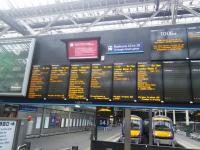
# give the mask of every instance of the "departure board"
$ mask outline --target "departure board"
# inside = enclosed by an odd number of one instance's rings
[[[193,98],[195,103],[200,103],[200,89],[199,91],[200,87],[200,61],[191,61],[191,70],[192,84]]]
[[[138,99],[144,102],[159,102],[163,99],[162,88],[162,67],[160,63],[153,63],[141,62],[139,63],[138,64],[138,73],[137,77],[138,87]]]
[[[188,33],[188,43],[189,53],[189,57],[192,59],[199,59],[200,57],[200,27],[191,27],[187,29]]]
[[[51,67],[50,79],[49,81],[48,98],[53,99],[66,99],[67,93],[68,89],[67,91],[68,86],[69,74],[69,66],[53,65]]]
[[[47,96],[48,85],[50,70],[50,66],[48,66],[34,65],[32,69],[32,74],[29,87],[28,98],[46,98]]]
[[[129,64],[118,63],[114,64],[113,84],[113,100],[120,101],[132,100],[136,99],[136,65],[132,64]]]
[[[151,33],[151,48],[152,50],[151,55],[151,59],[154,60],[166,60],[181,59],[185,59],[188,57],[187,42],[187,33],[185,28],[170,28],[166,29],[152,30]]]
[[[112,65],[94,64],[93,63],[92,68],[91,82],[90,89],[90,98],[94,100],[109,100],[111,98],[112,86]]]
[[[90,65],[71,65],[70,79],[69,86],[68,94],[68,98],[74,100],[84,100],[88,99],[89,88],[90,76]]]
[[[191,101],[191,89],[190,76],[189,63],[185,61],[169,61],[167,62],[163,62],[163,66],[164,86],[164,100],[165,102],[180,103],[186,103]]]

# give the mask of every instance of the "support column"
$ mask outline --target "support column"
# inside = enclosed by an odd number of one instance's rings
[[[152,145],[153,144],[153,140],[152,127],[152,109],[150,109],[149,112],[149,145]],[[160,111],[159,109],[159,113],[160,115]]]
[[[186,126],[189,126],[189,111],[187,110],[185,111],[186,115]]]
[[[165,108],[165,115],[167,118],[167,110]]]
[[[174,109],[173,112],[173,124],[176,125],[176,114],[174,113],[176,113]]]
[[[70,129],[70,124],[71,120],[70,122],[71,116],[71,109],[68,113],[68,129],[67,129],[69,133]],[[85,115],[84,118],[85,120]]]
[[[40,135],[38,136],[41,136],[42,135],[45,122],[45,118],[46,108],[44,104],[43,107],[43,108],[41,122],[40,131]]]
[[[97,124],[98,120],[97,115],[97,107],[96,107],[95,120],[95,125],[94,136],[94,140],[97,141],[98,134],[98,130],[97,132],[98,128],[98,125]]]
[[[131,109],[129,108],[125,108],[125,114],[124,125],[125,129],[124,127],[125,136],[124,145],[124,150],[131,150],[131,141],[130,137],[131,123]]]
[[[157,115],[157,111],[154,111],[154,116],[156,116]]]

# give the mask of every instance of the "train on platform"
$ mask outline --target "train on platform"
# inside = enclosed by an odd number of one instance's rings
[[[143,123],[142,118],[139,118],[141,117],[135,115],[131,115],[131,128],[130,133],[131,141],[132,143],[136,143],[138,144],[142,142],[143,130]],[[120,138],[120,141],[123,142],[124,140],[125,135],[124,130],[124,124],[123,122],[122,129],[122,134]]]
[[[153,144],[156,145],[162,145],[175,146],[174,131],[172,120],[168,117],[160,115],[156,116],[155,115],[152,119],[152,130]],[[145,137],[149,138],[149,121],[147,120],[141,120],[143,119],[138,116],[134,115],[131,115],[131,128],[130,132],[131,142],[136,144],[145,143],[143,140],[145,140]],[[121,136],[119,140],[121,142],[123,142],[125,137],[124,130],[125,127],[123,122],[122,128],[122,132]],[[147,139],[146,141],[148,141]]]
[[[159,146],[160,145],[169,145],[174,147],[175,146],[174,133],[174,129],[172,121],[169,117],[158,115],[160,116],[156,116],[152,118],[152,124],[153,140],[153,144],[155,144]]]

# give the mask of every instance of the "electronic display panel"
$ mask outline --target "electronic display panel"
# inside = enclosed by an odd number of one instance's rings
[[[162,76],[162,67],[161,63],[157,62],[150,62],[152,63],[146,62],[140,62],[138,63],[137,72],[137,81],[138,95],[138,99],[143,102],[159,102],[163,99]]]
[[[70,70],[69,66],[61,65],[52,65],[51,68],[50,78],[49,80],[48,97],[50,99],[66,99],[67,97],[68,86],[69,76],[69,70]]]
[[[136,65],[134,64],[129,64],[118,63],[114,64],[113,82],[113,100],[118,101],[124,101],[128,100],[128,101],[136,99]]]
[[[165,28],[167,29],[151,30],[151,34],[150,39],[151,37],[151,60],[169,60],[180,59],[184,59],[188,58],[187,42],[187,38],[186,29],[184,28]]]
[[[200,57],[200,27],[191,27],[187,29],[188,35],[188,41],[189,57],[191,59],[199,59]]]
[[[200,62],[199,60],[197,61],[191,61],[191,73],[192,83],[193,99],[195,103],[200,103]]]
[[[186,61],[166,61],[164,62],[163,63],[163,71],[164,89],[164,100],[165,102],[176,103],[189,103],[191,100],[191,87],[190,74],[189,63]]]
[[[28,94],[28,98],[34,99],[47,98],[48,85],[49,81],[50,70],[50,66],[48,65],[34,65],[32,69],[32,73],[30,81]]]
[[[35,39],[29,38],[25,39],[12,39],[0,40],[0,96],[26,96],[29,79],[31,68],[32,59],[34,50],[35,43]]]
[[[69,85],[68,94],[68,98],[74,100],[87,100],[88,98],[89,89],[90,75],[90,65],[82,65],[76,64],[78,65],[71,65],[70,76]]]
[[[67,41],[67,45],[68,57],[69,60],[73,60],[88,59],[98,59],[99,55],[99,39],[82,39],[80,40],[71,40]]]
[[[93,64],[92,67],[91,81],[90,86],[90,99],[97,100],[109,100],[111,99],[112,85],[112,65],[97,64]]]

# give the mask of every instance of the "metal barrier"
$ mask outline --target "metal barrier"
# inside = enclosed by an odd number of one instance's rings
[[[124,144],[122,143],[111,142],[99,141],[92,141],[91,146],[91,150],[124,150]],[[131,144],[131,150],[186,150],[185,148],[176,147],[160,146],[149,145],[139,144]],[[190,149],[186,149],[188,150]]]

